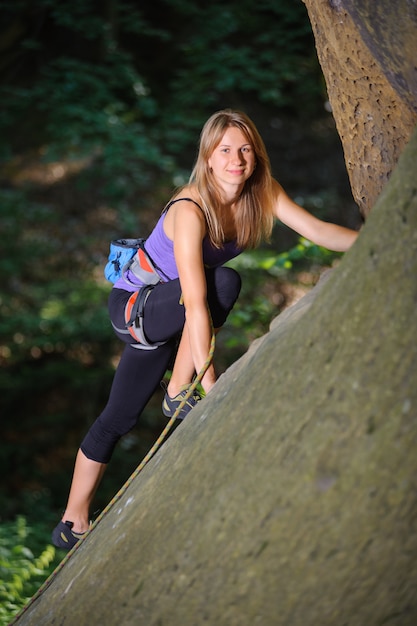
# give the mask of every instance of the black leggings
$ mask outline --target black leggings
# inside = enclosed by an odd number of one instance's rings
[[[81,450],[87,458],[102,463],[108,463],[119,439],[134,427],[139,416],[158,386],[176,349],[177,339],[181,332],[185,321],[184,307],[180,302],[181,292],[179,279],[166,283],[158,284],[151,292],[145,306],[144,317],[144,329],[146,337],[152,342],[166,341],[166,343],[152,350],[144,350],[133,347],[134,339],[129,335],[116,332],[117,336],[126,343],[120,362],[116,371],[106,407],[90,428],[81,445]],[[240,275],[231,268],[219,267],[207,271],[207,299],[214,327],[218,328],[223,325],[239,294],[241,285]],[[109,311],[111,320],[116,328],[123,328],[125,304],[132,293],[119,289],[112,289],[109,298]]]

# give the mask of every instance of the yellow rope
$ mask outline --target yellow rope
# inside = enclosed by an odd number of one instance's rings
[[[68,560],[75,552],[84,540],[91,532],[115,504],[124,494],[133,481],[143,469],[165,440],[176,420],[181,410],[193,393],[204,376],[213,358],[215,347],[215,333],[212,327],[212,332],[211,343],[208,357],[198,374],[188,389],[183,399],[177,408],[164,429],[152,447],[144,458],[120,489],[92,524],[89,529],[66,555],[47,579],[18,614],[14,618],[9,626],[13,625],[41,595],[49,586]]]

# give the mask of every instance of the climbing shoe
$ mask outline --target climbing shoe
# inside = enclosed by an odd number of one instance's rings
[[[178,407],[184,399],[190,386],[186,386],[177,396],[171,398],[166,391],[162,406],[163,414],[168,418],[173,417]],[[184,419],[191,409],[201,400],[201,396],[196,389],[194,390],[191,396],[187,400],[177,416],[177,419]]]
[[[55,528],[52,533],[52,541],[55,546],[62,549],[68,550],[72,549],[77,542],[89,531],[85,531],[84,533],[76,533],[72,531],[73,522],[67,521],[61,521]]]

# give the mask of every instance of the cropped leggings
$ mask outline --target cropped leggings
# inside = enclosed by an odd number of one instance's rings
[[[129,335],[116,332],[117,336],[127,344],[124,349],[114,378],[106,407],[90,428],[81,444],[81,449],[87,458],[102,463],[108,463],[119,439],[134,427],[138,418],[162,379],[176,348],[178,338],[183,328],[185,320],[184,306],[180,303],[181,291],[179,279],[158,285],[151,292],[146,302],[144,313],[144,329],[146,337],[152,342],[167,341],[153,350],[142,350],[132,346],[134,339]],[[231,268],[219,267],[207,271],[207,299],[214,327],[218,328],[223,325],[240,292],[241,282],[239,274]],[[125,304],[132,293],[123,290],[113,288],[109,297],[109,311],[111,320],[116,328],[123,328]]]

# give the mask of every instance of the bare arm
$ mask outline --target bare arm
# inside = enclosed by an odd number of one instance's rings
[[[291,200],[280,185],[274,180],[274,190],[276,194],[276,198],[274,212],[277,218],[286,225],[302,236],[316,244],[331,250],[344,252],[350,248],[358,236],[358,232],[342,226],[320,220]]]
[[[200,209],[190,202],[179,202],[175,205],[171,223],[173,230],[174,252],[180,280],[186,316],[185,330],[188,334],[190,350],[196,372],[200,371],[206,361],[210,348],[212,330],[207,305],[207,288],[202,253],[202,242],[206,232],[205,220]],[[204,389],[207,393],[214,384],[216,379],[213,365],[211,365],[203,379],[202,384]]]

